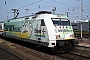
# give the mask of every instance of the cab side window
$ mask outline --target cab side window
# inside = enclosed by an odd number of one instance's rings
[[[0,29],[2,29],[2,25],[0,25]]]
[[[42,18],[41,22],[41,26],[45,26],[44,20]]]

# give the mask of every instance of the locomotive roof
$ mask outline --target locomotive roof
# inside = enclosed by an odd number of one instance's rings
[[[10,20],[14,19],[25,18],[32,16],[33,16],[35,15],[31,15],[27,16],[20,17],[9,19]]]
[[[31,18],[35,17],[35,19],[38,15],[43,14],[52,14],[52,12],[48,11],[40,11],[38,12],[33,15],[26,16],[15,18],[9,19],[8,21],[16,19],[28,18],[33,17]],[[67,16],[63,14],[53,14],[53,17],[56,17],[54,16],[62,18],[67,18]]]
[[[52,12],[48,11],[40,11],[34,14],[37,14],[35,15],[42,14],[52,14]]]
[[[47,11],[40,11],[36,13],[35,14],[35,15],[24,16],[22,17],[13,18],[9,19],[9,20],[22,18],[33,16],[41,14],[47,14],[45,13],[50,14],[53,12]]]

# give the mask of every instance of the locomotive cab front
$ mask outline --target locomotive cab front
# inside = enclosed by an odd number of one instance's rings
[[[64,18],[52,18],[53,23],[55,27],[55,31],[56,41],[56,49],[65,50],[71,49],[74,45],[74,39],[75,41],[74,34],[71,24],[70,26],[70,21],[68,19]]]
[[[52,47],[52,45],[55,50],[64,51],[68,51],[73,48],[71,47],[74,47],[74,41],[75,41],[73,29],[71,25],[69,20],[68,19],[66,15],[53,15],[52,17],[51,15],[51,19],[50,17],[52,24],[50,23],[48,23],[52,25],[53,23],[53,26],[48,29],[49,40],[54,42],[50,42],[49,45],[50,46]],[[46,23],[48,26],[46,27],[50,26]],[[53,32],[51,31],[54,30]],[[49,32],[49,30],[50,30],[50,31]],[[53,38],[55,39],[52,39]]]

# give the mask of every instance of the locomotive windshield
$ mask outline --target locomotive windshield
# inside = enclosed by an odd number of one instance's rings
[[[53,18],[52,20],[54,25],[56,26],[61,25],[70,25],[70,21],[66,19],[61,19]]]

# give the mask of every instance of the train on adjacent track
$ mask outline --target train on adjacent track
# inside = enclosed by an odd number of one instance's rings
[[[65,15],[61,14],[52,14],[51,12],[47,11],[40,11],[36,13],[34,14],[36,15],[25,16],[23,17],[10,19],[4,22],[4,29],[3,36],[12,38],[16,38],[16,39],[29,42],[35,44],[45,47],[51,48],[52,50],[61,51],[68,51],[74,47],[75,41],[73,29],[71,25],[70,20],[67,19],[69,18]]]

